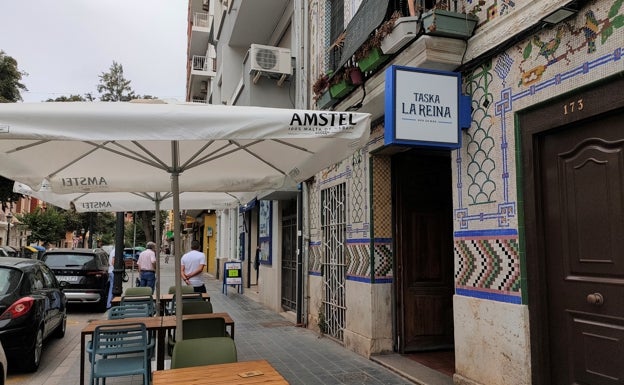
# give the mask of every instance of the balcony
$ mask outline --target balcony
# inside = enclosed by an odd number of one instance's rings
[[[214,77],[216,74],[216,62],[215,58],[208,57],[204,56],[194,55],[192,56],[191,71],[191,76],[196,75],[194,76]]]
[[[462,58],[467,46],[467,39],[471,36],[459,37],[441,36],[435,32],[427,31],[422,28],[422,16],[428,10],[420,8],[416,15],[410,16],[408,9],[392,9],[393,5],[381,0],[363,0],[362,4],[339,39],[332,46],[332,57],[336,58],[331,74],[322,82],[323,74],[320,74],[315,84],[315,100],[327,95],[330,87],[345,78],[345,74],[354,68],[359,67],[363,73],[365,90],[360,86],[352,84],[349,91],[338,96],[332,95],[333,100],[324,107],[317,101],[317,108],[333,108],[337,110],[346,110],[356,105],[362,105],[357,111],[371,113],[374,119],[384,115],[384,70],[389,64],[431,69],[453,71],[462,64]]]
[[[202,55],[206,53],[209,42],[210,31],[213,20],[213,17],[207,13],[203,12],[195,12],[193,15],[190,44],[189,46],[190,54],[195,55]]]

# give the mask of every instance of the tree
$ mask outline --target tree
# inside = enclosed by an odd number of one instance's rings
[[[123,66],[116,62],[114,60],[108,72],[104,72],[99,76],[100,82],[97,86],[97,91],[101,94],[100,99],[102,101],[111,101],[115,102],[120,101],[128,101],[136,98],[137,97],[130,86],[131,81],[125,79],[123,72]]]
[[[17,61],[12,57],[7,55],[4,51],[0,50],[0,103],[7,103],[23,101],[20,90],[27,91],[26,86],[20,82],[23,76],[28,76],[27,72],[19,71]]]
[[[61,96],[54,99],[51,98],[46,100],[46,102],[83,102],[88,100],[84,97],[80,95],[74,95],[72,94],[68,96]]]
[[[53,206],[50,206],[44,210],[40,207],[36,208],[34,212],[16,215],[18,220],[32,232],[27,241],[30,243],[39,241],[45,243],[55,244],[60,240],[65,238],[67,227],[67,219],[60,210]]]

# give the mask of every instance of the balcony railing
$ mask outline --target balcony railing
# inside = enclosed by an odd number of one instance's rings
[[[194,97],[193,99],[192,97],[192,102],[195,103],[205,103],[203,104],[207,103],[207,100],[204,98],[200,98]]]
[[[192,70],[197,71],[216,72],[216,62],[214,58],[203,56],[193,55],[192,62]]]
[[[193,26],[195,27],[206,28],[210,28],[210,15],[207,13],[197,12],[193,14]]]

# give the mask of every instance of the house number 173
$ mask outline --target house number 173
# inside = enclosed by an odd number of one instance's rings
[[[572,114],[572,113],[583,110],[584,106],[584,104],[583,99],[579,99],[563,105],[563,110],[564,115]]]

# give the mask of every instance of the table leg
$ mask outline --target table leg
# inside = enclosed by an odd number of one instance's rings
[[[157,330],[157,356],[156,358],[157,370],[162,370],[164,369],[165,353],[165,339],[166,329],[162,328]]]
[[[84,369],[85,347],[85,334],[81,332],[81,340],[80,361],[80,385],[84,385],[84,375],[85,367]]]

